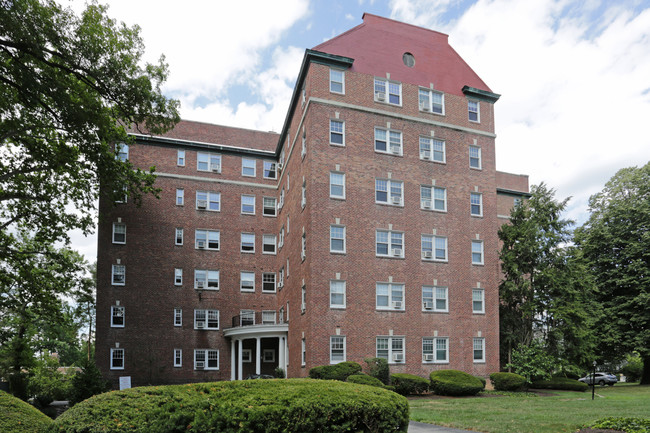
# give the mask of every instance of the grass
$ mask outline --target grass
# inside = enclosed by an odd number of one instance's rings
[[[649,418],[650,414],[650,386],[641,386],[634,384],[618,384],[612,387],[596,387],[596,399],[591,401],[591,387],[588,392],[550,391],[553,395],[534,398],[519,396],[413,399],[409,401],[411,420],[439,425],[489,433],[574,433],[584,425],[606,416]]]

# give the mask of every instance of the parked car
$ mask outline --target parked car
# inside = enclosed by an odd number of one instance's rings
[[[595,378],[593,373],[586,376],[582,378],[578,379],[580,381],[590,385],[595,383],[601,386],[607,385],[612,386],[618,382],[616,376],[610,373],[602,372],[595,372]]]

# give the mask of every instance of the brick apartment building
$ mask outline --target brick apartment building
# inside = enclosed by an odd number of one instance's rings
[[[306,52],[281,133],[277,134],[183,120],[165,136],[134,134],[137,145],[119,152],[141,168],[156,165],[161,198],[146,197],[140,209],[129,203],[100,203],[97,308],[97,361],[103,373],[115,383],[120,376],[131,376],[133,385],[242,379],[253,373],[271,374],[279,366],[291,377],[307,376],[310,367],[377,356],[387,358],[392,371],[426,375],[436,369],[457,369],[484,376],[499,369],[498,265],[498,227],[505,222],[513,203],[528,194],[528,177],[496,172],[493,103],[499,98],[449,45],[447,35],[365,13],[362,24]]]

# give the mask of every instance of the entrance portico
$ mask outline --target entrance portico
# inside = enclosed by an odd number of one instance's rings
[[[231,338],[231,380],[240,380],[244,379],[244,360],[247,359],[249,363],[254,360],[255,364],[255,374],[262,374],[262,361],[275,363],[273,369],[277,367],[281,368],[286,372],[288,357],[287,341],[288,323],[280,323],[278,324],[248,324],[235,327],[224,330],[224,336]],[[278,339],[277,342],[272,342],[273,349],[266,349],[262,353],[262,339],[266,340],[265,346],[268,346],[268,340]],[[244,349],[246,340],[253,340],[254,344],[251,349]],[[277,357],[270,358],[271,351],[277,353]]]

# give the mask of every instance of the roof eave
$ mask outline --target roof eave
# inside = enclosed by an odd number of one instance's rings
[[[489,102],[493,104],[497,102],[501,95],[488,91],[479,89],[465,85],[462,89],[462,91],[466,96],[477,99]]]

